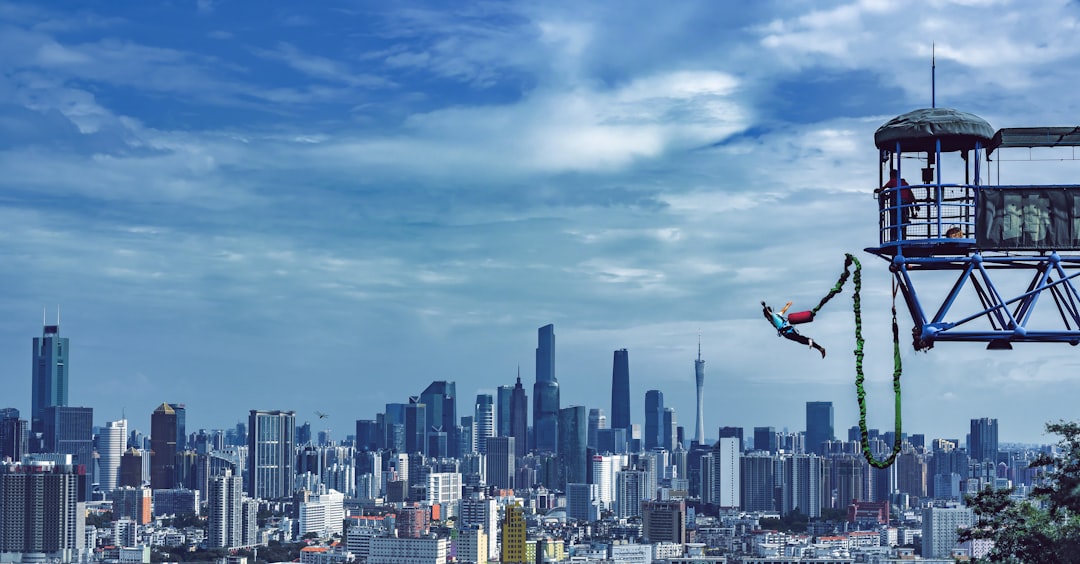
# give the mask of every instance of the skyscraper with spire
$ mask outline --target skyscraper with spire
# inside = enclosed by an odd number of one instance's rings
[[[41,337],[33,339],[32,391],[31,430],[34,434],[44,432],[45,409],[52,406],[68,406],[68,365],[69,339],[59,337],[59,309],[56,324],[50,326],[45,320],[45,315],[43,311],[43,332]]]
[[[515,441],[516,456],[525,456],[528,451],[528,398],[521,383],[520,368],[519,369],[516,382],[511,394],[510,405],[511,431],[510,436],[514,437]]]
[[[699,335],[698,352],[698,356],[695,362],[696,394],[696,420],[694,442],[700,445],[704,443],[703,401],[703,389],[705,374],[705,362],[701,357],[701,342]]]
[[[538,329],[538,346],[536,350],[536,381],[534,385],[534,420],[533,428],[535,451],[557,453],[557,447],[559,406],[559,387],[555,374],[555,337],[552,323]]]

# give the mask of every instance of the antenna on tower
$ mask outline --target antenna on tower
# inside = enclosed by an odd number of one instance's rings
[[[43,326],[47,325],[46,317],[47,307],[48,306],[43,306]]]
[[[936,43],[932,43],[932,102],[931,107],[936,109]]]
[[[701,334],[699,329],[698,340],[698,360],[701,360]]]
[[[60,306],[58,303],[57,308],[57,325],[59,328],[60,322]]]

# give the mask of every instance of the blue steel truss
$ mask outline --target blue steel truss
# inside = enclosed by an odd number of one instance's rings
[[[1080,270],[1080,218],[1061,219],[1061,206],[1050,203],[1041,213],[1054,215],[1059,225],[1067,225],[1071,236],[1054,239],[1032,228],[1029,234],[1022,225],[1039,225],[1038,210],[1030,211],[1036,219],[1023,224],[1022,207],[1013,207],[1015,231],[1027,239],[1007,246],[983,236],[990,226],[986,205],[989,190],[1006,190],[1020,199],[1029,194],[1053,192],[1055,198],[1074,198],[1080,203],[1080,185],[1055,185],[991,186],[980,183],[980,155],[984,154],[987,139],[975,139],[967,146],[951,149],[963,151],[965,183],[942,183],[941,161],[942,140],[931,135],[919,139],[916,147],[910,139],[878,144],[882,162],[895,169],[901,165],[901,153],[908,152],[907,158],[922,159],[921,177],[924,183],[883,188],[879,201],[879,245],[864,250],[886,260],[913,321],[913,347],[925,351],[938,342],[986,342],[991,349],[1007,349],[1016,342],[1048,342],[1080,344],[1080,292],[1077,287]],[[948,287],[940,301],[927,297],[937,291],[938,295]],[[921,154],[911,157],[912,148],[921,149]],[[999,222],[1005,212],[997,212]],[[974,183],[968,180],[974,171]]]

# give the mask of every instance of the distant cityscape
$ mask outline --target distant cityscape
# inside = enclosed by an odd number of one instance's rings
[[[439,380],[366,419],[358,419],[344,438],[297,419],[295,411],[250,409],[247,420],[227,429],[187,429],[187,405],[167,402],[153,407],[149,435],[129,427],[126,418],[94,426],[92,407],[69,406],[69,342],[56,323],[33,338],[31,411],[26,418],[15,408],[0,408],[0,562],[144,562],[169,560],[178,547],[232,562],[266,560],[272,546],[294,546],[301,563],[351,562],[778,562],[796,553],[835,562],[884,562],[891,558],[978,557],[987,547],[957,543],[956,527],[971,526],[973,515],[963,504],[964,496],[988,488],[1014,487],[1022,497],[1041,477],[1028,463],[1051,447],[1001,446],[996,418],[972,419],[967,437],[900,436],[901,451],[891,468],[875,469],[863,459],[860,428],[835,429],[832,401],[807,401],[805,430],[718,426],[716,438],[706,439],[706,371],[700,343],[693,364],[697,399],[690,438],[659,389],[631,399],[629,351],[613,351],[610,409],[560,404],[553,324],[538,328],[531,409],[522,375],[459,410],[456,382]],[[870,452],[883,459],[898,439],[893,431],[867,430]],[[644,401],[644,423],[631,421],[631,404]],[[802,518],[801,530],[783,530],[775,524]]]

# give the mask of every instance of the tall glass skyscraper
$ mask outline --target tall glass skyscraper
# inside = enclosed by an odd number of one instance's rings
[[[31,431],[35,433],[43,433],[45,408],[52,406],[68,406],[69,350],[69,339],[59,337],[59,324],[54,325],[44,325],[42,337],[33,339]]]
[[[177,434],[177,419],[175,411],[169,403],[163,403],[151,414],[151,448],[150,473],[151,489],[171,489],[177,486],[176,474]]]
[[[538,346],[536,350],[536,381],[534,385],[534,421],[533,428],[535,451],[557,453],[559,398],[559,387],[555,374],[555,337],[552,323],[538,329]]]
[[[824,454],[822,443],[835,439],[834,428],[834,415],[832,402],[806,402],[806,437],[805,444],[806,452],[820,455]]]
[[[586,467],[587,419],[585,406],[571,406],[560,410],[558,452],[559,482],[558,486],[565,491],[566,484],[575,483],[586,483],[587,479]]]
[[[516,456],[525,456],[528,451],[528,397],[524,390],[519,373],[511,394],[510,407],[511,429],[510,436],[514,437],[515,443]]]
[[[459,446],[459,440],[457,436],[458,417],[456,409],[456,382],[444,381],[434,381],[420,394],[420,401],[426,405],[427,424],[430,432],[445,432],[450,456],[460,457]]]
[[[611,394],[611,407],[610,428],[615,429],[626,429],[629,436],[631,427],[630,404],[630,385],[628,361],[628,352],[625,348],[614,351]]]
[[[89,473],[93,467],[93,409],[89,407],[57,406],[50,406],[44,409],[43,434],[45,452],[73,455],[75,465],[85,465]]]
[[[701,357],[701,344],[699,335],[698,352],[698,356],[695,362],[696,400],[696,420],[694,442],[700,444],[704,443],[703,401],[703,389],[705,374],[705,362]]]
[[[513,386],[503,385],[497,387],[496,408],[496,436],[511,436],[511,426],[510,409],[513,390]]]
[[[478,394],[476,398],[474,417],[475,431],[478,451],[482,453],[487,453],[487,438],[496,436],[496,429],[495,412],[493,399],[490,394]]]
[[[645,408],[644,449],[648,451],[665,444],[662,423],[663,425],[664,406],[663,393],[659,390],[648,390],[645,396]]]
[[[247,488],[250,497],[259,499],[272,500],[290,497],[293,493],[295,466],[294,444],[295,440],[295,411],[273,411],[251,410],[249,416],[248,431],[248,450],[247,463],[248,471]]]
[[[972,460],[980,462],[989,460],[996,463],[998,451],[998,420],[991,418],[970,419],[970,441],[969,455]]]
[[[106,426],[102,429],[98,437],[99,465],[99,485],[103,491],[108,492],[119,487],[120,468],[122,455],[126,449],[127,433],[127,422],[124,418],[119,420],[106,422]]]

